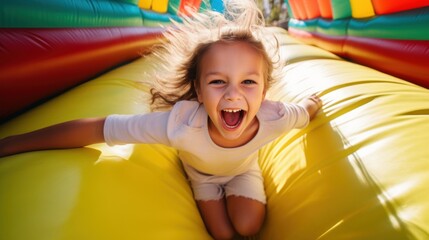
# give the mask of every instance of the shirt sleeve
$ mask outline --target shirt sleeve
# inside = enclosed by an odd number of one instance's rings
[[[152,113],[136,115],[111,115],[107,117],[104,126],[104,139],[109,146],[115,145],[135,143],[158,144],[171,145],[167,135],[167,125],[170,112],[158,112],[156,113]]]
[[[309,123],[310,119],[309,115],[306,109],[302,106],[298,104],[290,103],[284,103],[285,109],[285,113],[284,113],[287,118],[288,124],[289,125],[293,128],[302,128],[306,127]]]

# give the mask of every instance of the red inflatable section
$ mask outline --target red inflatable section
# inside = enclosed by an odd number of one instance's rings
[[[389,73],[404,79],[412,79],[414,83],[424,87],[429,88],[429,72],[428,68],[429,64],[429,60],[428,56],[429,50],[429,41],[419,40],[404,40],[388,39],[370,38],[347,36],[332,36],[315,32],[310,32],[290,27],[289,32],[303,41],[308,44],[316,45],[338,55],[349,59],[357,63],[369,66]]]
[[[185,15],[185,16],[189,15],[193,12],[197,12],[200,7],[202,0],[181,0],[179,10],[179,15]]]
[[[290,28],[288,31],[294,36],[298,37],[301,40],[308,44],[315,45],[316,45],[329,51],[335,54],[342,56],[344,55],[343,50],[343,46],[345,42],[346,38],[343,36],[331,36],[322,34],[315,32],[312,33],[294,28]]]
[[[1,61],[0,68],[0,100],[2,107],[0,114],[0,120],[13,115],[39,101],[59,93],[88,79],[116,65],[136,58],[145,50],[145,46],[149,46],[158,41],[162,30],[157,28],[127,27],[123,28],[90,28],[68,29],[3,29],[0,38],[1,48],[0,57]]]
[[[361,38],[348,36],[344,48],[344,52],[347,57],[358,63],[370,66],[390,73],[404,79],[413,79],[413,82],[422,86],[429,87],[428,83],[429,75],[429,59],[427,55],[429,51],[429,41],[409,40],[397,40],[369,38]]]
[[[411,1],[401,0],[372,0],[372,2],[375,12],[377,15],[388,14],[407,10],[429,6],[429,0],[415,0]]]

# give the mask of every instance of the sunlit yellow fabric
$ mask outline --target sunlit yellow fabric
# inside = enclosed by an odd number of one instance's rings
[[[281,61],[290,63],[284,67],[282,79],[273,86],[268,95],[273,100],[298,101],[315,92],[319,93],[324,103],[323,109],[307,128],[290,132],[261,149],[259,154],[267,195],[267,219],[258,238],[270,240],[303,239],[427,239],[429,235],[429,193],[426,188],[429,184],[429,149],[426,142],[429,137],[429,91],[425,89],[363,66],[347,62],[331,54],[290,39],[284,32],[275,29],[282,43]],[[0,159],[0,239],[16,240],[21,239],[81,239],[85,240],[100,239],[210,239],[198,212],[175,150],[159,145],[129,145],[114,147],[98,144],[79,149],[32,152]],[[155,62],[150,58],[144,58],[112,71],[67,92],[0,126],[0,137],[32,130],[59,122],[82,117],[103,116],[114,113],[148,113],[148,89],[144,82],[149,80],[144,73],[151,70]]]
[[[352,13],[352,17],[355,18],[362,18],[371,17],[375,15],[374,9],[371,0],[350,0],[350,2]]]

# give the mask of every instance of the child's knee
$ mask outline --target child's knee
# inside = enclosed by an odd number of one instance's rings
[[[248,198],[236,196],[231,196],[227,198],[228,202],[228,211],[231,222],[236,232],[242,236],[252,236],[257,234],[261,228],[263,224],[265,217],[265,205],[262,203]]]
[[[229,240],[234,238],[235,233],[233,229],[229,229],[225,228],[223,229],[218,229],[211,231],[211,233],[212,237],[216,240]]]
[[[234,227],[238,234],[242,236],[253,236],[257,234],[260,230],[263,222],[261,219],[243,219],[240,221],[234,222]]]

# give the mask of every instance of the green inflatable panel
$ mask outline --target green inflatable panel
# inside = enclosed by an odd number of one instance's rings
[[[23,0],[2,0],[0,7],[1,8],[0,21],[0,27],[7,28],[39,28],[88,27],[98,27],[143,26],[143,21],[140,13],[139,6],[121,1],[98,1],[92,0],[88,1],[84,0],[67,1],[49,0],[44,0],[43,2],[32,0],[33,1]]]
[[[168,7],[168,13],[175,15],[179,14],[178,13],[178,12],[180,5],[180,0],[169,0]]]
[[[350,19],[327,20],[322,18],[321,18],[318,21],[317,28],[317,32],[320,33],[332,36],[346,36],[347,32],[347,29]]]
[[[351,36],[377,38],[413,40],[429,40],[429,7],[424,8],[422,8],[386,15],[382,15],[366,20],[362,20],[352,19],[349,26],[348,33]]]
[[[131,4],[136,5],[138,4],[139,0],[118,0],[118,1]]]
[[[177,22],[182,22],[182,19],[176,15],[170,14],[157,13],[157,12],[146,10],[140,9],[141,13],[143,17],[143,25],[149,27],[153,27],[166,26],[170,24],[171,24],[171,20],[173,20]]]
[[[352,16],[351,5],[349,0],[331,0],[331,3],[333,18],[334,19],[350,18]]]
[[[304,30],[308,32],[316,32],[317,30],[319,18],[316,19],[306,20],[290,19],[289,22],[289,26],[302,30]]]

